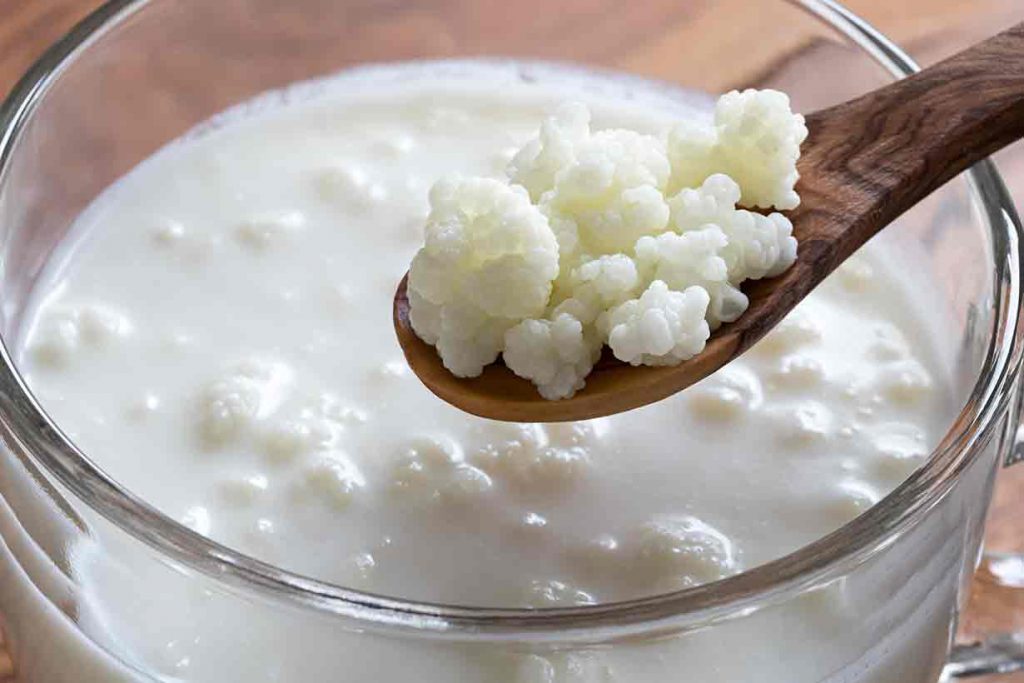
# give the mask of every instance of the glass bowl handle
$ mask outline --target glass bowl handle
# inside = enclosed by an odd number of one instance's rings
[[[992,592],[991,604],[999,604],[999,611],[1005,610],[1005,615],[997,615],[997,626],[1008,630],[984,635],[978,642],[956,644],[953,648],[943,678],[966,678],[984,675],[1003,674],[1024,671],[1024,551],[1024,538],[1017,537],[1018,547],[1010,551],[988,550],[984,555],[980,569],[986,590]],[[1009,501],[1024,501],[1020,493],[1024,480],[1024,425],[1017,430],[1014,441],[1004,460],[1004,468],[1020,465],[1012,471],[1001,472],[1000,483],[1004,490],[1016,489],[1010,496]],[[1011,506],[1010,515],[1015,518],[1019,516],[1020,503],[1014,502]]]
[[[944,677],[949,678],[965,678],[982,675],[1007,674],[1024,670],[1024,633],[991,635],[981,642],[965,645],[956,645],[951,652],[949,660],[944,670]]]

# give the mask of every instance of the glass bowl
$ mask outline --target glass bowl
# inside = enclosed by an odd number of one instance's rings
[[[388,680],[500,682],[824,681],[926,683],[942,677],[958,612],[979,554],[987,507],[999,463],[1008,461],[1017,427],[1021,352],[1020,227],[995,168],[986,162],[949,184],[878,237],[895,253],[908,254],[944,308],[963,409],[928,463],[879,504],[834,533],[780,559],[718,582],[650,598],[589,607],[531,610],[428,604],[360,592],[293,574],[212,542],[160,513],[107,476],[52,423],[28,390],[5,344],[0,365],[0,429],[7,448],[0,454],[0,608],[16,679],[49,683],[122,680],[241,681]],[[113,0],[88,18],[40,59],[0,109],[0,280],[4,293],[0,333],[8,341],[18,328],[27,295],[49,254],[82,209],[113,181],[165,144],[219,112],[261,92],[365,63],[414,59],[491,57],[570,62],[712,92],[747,86],[777,87],[790,93],[798,110],[808,111],[850,98],[912,71],[914,63],[872,28],[833,2],[764,0],[703,5],[657,2],[630,5],[601,0],[426,2],[303,0]],[[129,638],[114,639],[84,608],[83,581],[106,581],[134,611],[157,614]],[[199,624],[232,624],[217,632],[216,643],[196,649],[195,627]]]

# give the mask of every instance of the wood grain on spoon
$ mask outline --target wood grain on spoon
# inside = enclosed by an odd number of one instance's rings
[[[795,265],[778,277],[743,284],[751,304],[740,319],[715,331],[701,354],[674,367],[633,367],[615,360],[607,349],[582,390],[569,400],[545,401],[530,382],[516,376],[500,362],[487,367],[479,378],[459,379],[445,369],[435,349],[418,338],[409,324],[405,277],[394,298],[394,324],[402,349],[413,371],[432,392],[449,403],[476,415],[506,421],[549,422],[585,419],[619,413],[663,399],[699,381],[751,347],[786,316],[817,285],[870,238],[934,190],[975,163],[1024,136],[1024,28],[1022,24],[917,74],[861,97],[807,116],[808,135],[799,164],[801,206],[789,213],[800,248]]]

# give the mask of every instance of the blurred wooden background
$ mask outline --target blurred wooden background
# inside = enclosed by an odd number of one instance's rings
[[[1024,20],[1024,0],[847,0],[846,5],[905,47],[918,60],[927,64],[1001,29]],[[705,24],[706,31],[723,45],[722,58],[727,60],[730,53],[743,52],[743,64],[767,63],[801,47],[767,37],[757,45],[739,45],[738,25],[751,20],[745,10],[745,0],[642,0],[629,8],[630,22],[643,27],[645,39],[624,45],[611,40],[603,49],[620,51],[613,56],[621,64],[642,68],[645,73],[656,75],[660,64],[670,63],[679,50],[679,36],[673,33],[673,22],[664,20],[676,9],[685,8],[690,22],[695,14]],[[89,12],[101,4],[100,0],[0,0],[0,96],[4,96],[43,50]],[[1024,589],[1014,591],[999,587],[993,576],[982,569],[975,581],[972,603],[961,625],[961,641],[992,628],[1024,630]],[[1024,549],[1024,465],[1002,473],[990,537],[993,547]],[[1024,145],[1017,145],[996,158],[1015,196],[1024,201]],[[600,12],[583,12],[577,19],[608,23],[609,31],[615,32],[619,24]],[[1024,673],[988,679],[993,683],[1024,683]],[[0,680],[9,665],[0,653]],[[598,0],[589,3],[594,9],[607,5]],[[761,60],[749,57],[753,50]],[[723,5],[732,12],[722,12]]]

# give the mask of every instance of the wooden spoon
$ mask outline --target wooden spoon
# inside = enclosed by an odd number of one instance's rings
[[[737,321],[718,328],[701,354],[674,367],[634,367],[618,361],[607,350],[586,381],[586,387],[569,400],[545,401],[529,381],[519,378],[499,362],[486,368],[480,378],[458,379],[444,368],[435,349],[417,337],[410,325],[405,277],[396,291],[393,310],[396,333],[411,368],[432,392],[451,404],[476,415],[505,421],[550,422],[586,419],[623,412],[663,399],[703,379],[751,347],[779,322],[831,272],[876,233],[937,188],[983,158],[1024,136],[1024,23],[906,79],[807,117],[808,134],[799,164],[801,205],[789,214],[800,246],[795,264],[783,274],[770,280],[749,281],[743,286],[751,305]]]

